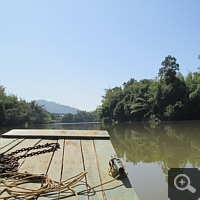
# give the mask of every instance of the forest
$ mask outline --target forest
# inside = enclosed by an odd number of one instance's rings
[[[48,123],[51,121],[51,117],[49,113],[42,107],[44,106],[39,106],[35,101],[27,102],[25,102],[27,101],[22,99],[18,100],[18,98],[14,95],[6,95],[4,86],[0,86],[0,126],[6,126],[22,124],[28,123],[29,124],[39,124]]]
[[[51,113],[47,112],[43,106],[36,103],[36,101],[27,102],[26,100],[20,99],[18,100],[17,96],[13,95],[6,95],[4,86],[0,86],[0,127],[3,126],[19,125],[24,124],[44,124],[60,122],[66,123],[79,122],[92,122],[96,120],[97,118],[97,114],[95,111],[91,112],[82,111],[78,111],[77,114],[73,114],[69,113],[65,114],[55,113]]]
[[[65,114],[64,115],[61,120],[64,123],[68,123],[83,122],[95,122],[97,119],[97,113],[95,111],[91,112],[82,111],[78,111],[77,114],[73,114],[69,113]]]
[[[75,114],[69,113],[64,114],[63,112],[63,114],[57,113],[50,113],[51,117],[51,123],[68,123],[85,122],[93,122],[97,120],[97,113],[95,111],[89,112],[83,111],[79,111]]]
[[[166,59],[161,63],[162,67],[159,69],[158,76],[153,79],[143,79],[138,81],[133,78],[126,82],[120,87],[105,89],[105,94],[102,98],[102,105],[97,108],[98,114],[98,120],[105,122],[111,122],[116,121],[120,122],[127,121],[149,121],[153,122],[177,120],[200,120],[200,72],[189,72],[185,78],[180,72],[179,65],[176,58],[170,55],[164,58]]]

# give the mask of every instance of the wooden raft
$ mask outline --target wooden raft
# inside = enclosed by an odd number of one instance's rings
[[[12,130],[2,135],[0,139],[0,153],[10,153],[19,149],[34,146],[40,144],[44,144],[54,142],[59,142],[60,148],[56,151],[18,160],[20,164],[18,172],[27,172],[35,174],[47,174],[48,177],[56,181],[62,181],[74,176],[84,171],[88,172],[85,177],[78,185],[72,188],[77,191],[77,192],[100,184],[113,179],[108,174],[109,161],[112,154],[116,153],[109,139],[110,137],[106,131],[64,130],[30,130],[28,129],[24,130]],[[124,200],[126,199],[139,200],[127,177],[95,188],[91,193],[79,194],[79,200],[93,199],[112,200]],[[46,197],[40,197],[37,199],[49,199],[68,194],[63,192],[61,194],[58,192]],[[67,198],[71,200],[76,200],[75,195]],[[28,152],[22,152],[16,155],[18,155],[27,153]],[[30,150],[29,153],[34,151]]]

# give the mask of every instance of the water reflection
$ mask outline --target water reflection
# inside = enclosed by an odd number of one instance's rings
[[[182,168],[186,167],[187,163],[191,163],[192,167],[200,167],[200,135],[199,131],[200,125],[199,121],[195,121],[191,122],[181,122],[161,123],[157,125],[153,125],[149,123],[118,124],[108,131],[111,136],[111,140],[114,147],[120,157],[126,157],[126,161],[131,162],[135,165],[140,162],[147,163],[158,163],[161,167],[164,172],[167,176],[169,168]]]

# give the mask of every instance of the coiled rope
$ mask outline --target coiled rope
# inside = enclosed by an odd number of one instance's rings
[[[60,182],[52,180],[52,179],[45,175],[41,175],[33,174],[27,172],[23,173],[19,172],[12,172],[4,173],[0,174],[0,195],[4,194],[4,196],[0,197],[0,199],[9,199],[15,197],[20,197],[26,200],[33,199],[31,198],[37,197],[40,195],[45,195],[49,194],[53,192],[59,192],[66,189],[70,190],[72,193],[67,195],[63,195],[56,198],[51,199],[56,200],[69,197],[75,195],[77,199],[78,200],[79,200],[78,195],[79,194],[85,192],[89,192],[95,188],[109,183],[117,179],[118,178],[122,178],[127,176],[128,172],[126,168],[125,167],[125,163],[118,158],[112,158],[109,162],[108,174],[114,178],[111,180],[87,189],[77,192],[71,187],[75,185],[85,177],[88,172],[83,172],[64,181]],[[123,162],[123,167],[125,171],[125,173],[123,174],[119,174],[114,166],[112,160],[115,159],[119,159],[122,164]],[[37,189],[32,189],[19,186],[26,183],[40,183],[41,187]],[[8,195],[6,197],[5,193],[7,191]]]
[[[128,171],[125,167],[125,162],[120,159],[116,157],[113,157],[115,158],[111,158],[109,161],[109,165],[108,172],[109,175],[115,178],[115,177],[119,178],[123,178],[127,176],[128,175]],[[123,174],[119,174],[119,173],[115,167],[113,163],[113,161],[114,159],[119,160],[122,164],[123,168],[125,172]]]

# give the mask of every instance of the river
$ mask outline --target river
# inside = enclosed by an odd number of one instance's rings
[[[162,122],[158,124],[152,124],[147,122],[131,123],[106,124],[96,123],[59,124],[37,125],[26,127],[32,129],[63,129],[94,130],[107,130],[111,137],[111,141],[119,158],[125,161],[129,173],[129,177],[134,189],[141,200],[168,200],[168,169],[173,168],[200,167],[200,121],[182,121],[180,122]],[[9,130],[15,128],[26,128],[18,126],[19,127],[14,127],[0,128],[0,135]]]

